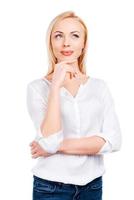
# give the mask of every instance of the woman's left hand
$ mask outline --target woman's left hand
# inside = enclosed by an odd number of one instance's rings
[[[37,158],[41,156],[47,157],[48,156],[53,155],[47,152],[40,146],[38,142],[34,141],[30,143],[31,150],[32,158]]]

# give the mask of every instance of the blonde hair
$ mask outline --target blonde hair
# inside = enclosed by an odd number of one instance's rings
[[[64,19],[69,18],[73,18],[78,20],[82,25],[84,29],[85,33],[84,47],[82,52],[79,58],[78,57],[78,62],[79,70],[84,74],[86,74],[85,62],[84,64],[87,48],[87,43],[88,35],[88,31],[86,26],[82,19],[76,15],[75,14],[75,13],[71,11],[66,11],[68,12],[64,12],[54,18],[50,24],[48,28],[47,35],[47,47],[49,62],[49,66],[48,70],[47,75],[49,75],[54,72],[54,65],[56,64],[56,60],[57,61],[55,56],[54,55],[51,42],[51,36],[53,28],[57,22],[62,21]]]

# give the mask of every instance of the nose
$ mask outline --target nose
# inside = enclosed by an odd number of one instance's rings
[[[63,42],[63,46],[66,47],[70,46],[70,42],[68,37],[65,37]]]

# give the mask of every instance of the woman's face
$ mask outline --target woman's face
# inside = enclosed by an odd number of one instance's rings
[[[58,62],[66,60],[71,60],[78,59],[78,58],[81,54],[84,47],[84,43],[85,33],[84,29],[82,25],[77,19],[71,18],[66,18],[61,21],[56,23],[53,29],[51,36],[51,40],[53,52],[58,61]]]

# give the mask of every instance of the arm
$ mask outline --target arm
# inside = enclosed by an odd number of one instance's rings
[[[36,86],[36,82],[34,83],[29,83],[27,87],[27,105],[28,111],[32,120],[34,123],[37,132],[37,136],[35,140],[39,143],[41,147],[45,149],[48,153],[54,153],[58,150],[60,143],[63,139],[63,135],[61,127],[60,115],[59,102],[59,93],[58,89],[51,88],[50,92],[47,87],[42,89],[43,91],[40,91],[40,86],[39,89],[37,84]],[[44,95],[44,91],[45,89],[45,95],[48,91],[49,92],[49,96],[47,99],[47,95],[40,96],[43,92]]]
[[[105,140],[103,138],[96,136],[91,136],[93,137],[83,138],[72,138],[66,139],[62,141],[60,146],[57,152],[58,153],[67,154],[89,155],[95,154],[99,152],[99,151],[105,143]],[[36,141],[34,141],[29,145],[31,146],[31,150],[32,158],[37,158],[41,156],[45,157],[50,156],[54,155],[53,154],[49,154],[43,149],[40,146]]]
[[[48,103],[46,113],[44,117],[43,121],[40,128],[41,132],[44,137],[47,137],[53,134],[55,134],[55,132],[62,131],[61,121],[60,110],[60,98],[59,91],[61,89],[52,85],[51,86],[50,91],[48,99]]]
[[[98,153],[104,144],[105,144],[105,140],[103,138],[96,136],[90,136],[92,137],[75,138],[67,139],[63,140],[63,141],[60,146],[58,151],[59,153],[70,154],[75,154],[86,155],[86,154],[88,155],[92,155]]]

